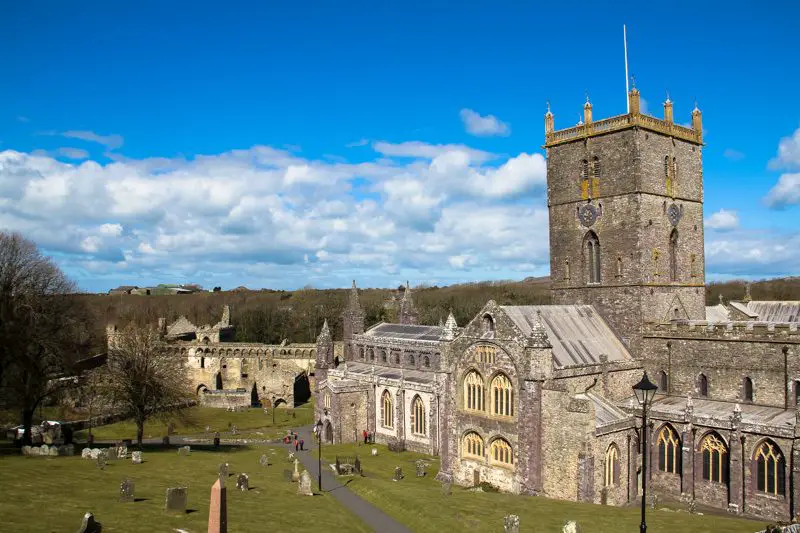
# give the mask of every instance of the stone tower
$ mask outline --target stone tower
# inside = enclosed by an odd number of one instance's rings
[[[553,304],[593,304],[636,356],[640,356],[642,324],[679,318],[704,319],[704,254],[703,243],[702,124],[700,111],[695,107],[690,128],[674,124],[669,97],[664,104],[664,120],[641,114],[639,91],[634,87],[628,94],[630,113],[598,121],[593,120],[591,103],[587,100],[582,123],[574,127],[556,131],[553,116],[548,107],[545,118],[552,297]]]
[[[332,337],[329,328],[327,320],[325,320],[321,331],[316,340],[315,382],[318,383],[327,378],[327,372],[329,368],[334,368],[334,346]]]
[[[364,313],[359,301],[358,290],[354,279],[350,293],[348,305],[342,315],[344,350],[344,360],[355,360],[354,354],[352,354],[352,342],[353,336],[364,332]]]
[[[418,323],[418,312],[415,308],[411,294],[410,283],[407,281],[402,298],[398,315],[398,320],[400,324],[406,324],[413,325]]]

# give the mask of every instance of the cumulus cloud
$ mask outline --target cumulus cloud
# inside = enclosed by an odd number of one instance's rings
[[[764,198],[764,202],[767,206],[778,209],[784,208],[790,205],[800,204],[800,173],[789,172],[781,175],[776,183],[770,190]],[[800,170],[800,127],[791,136],[782,138],[779,143],[777,156],[769,162],[768,167],[772,169]]]
[[[800,235],[795,232],[779,233],[772,231],[737,230],[711,237],[706,243],[705,249],[707,277],[712,278],[726,276],[758,276],[767,277],[796,275],[800,267]]]
[[[735,229],[739,227],[739,219],[737,211],[721,209],[705,219],[704,227],[711,229],[722,231],[726,231]]]
[[[769,168],[774,169],[800,169],[800,127],[791,136],[782,138],[779,143],[777,156],[769,162]]]
[[[482,162],[496,157],[495,155],[484,151],[471,148],[464,145],[456,144],[437,145],[416,141],[410,141],[399,143],[392,143],[384,141],[378,141],[373,144],[373,149],[377,152],[389,157],[402,157],[426,159],[433,159],[439,156],[456,153],[465,154],[475,161]]]
[[[728,148],[723,152],[723,156],[728,159],[732,161],[738,161],[742,160],[745,156],[745,154],[739,151],[734,149]]]
[[[510,135],[510,126],[493,115],[482,116],[477,112],[471,109],[465,108],[460,110],[460,117],[465,128],[468,133],[475,136],[506,136]]]

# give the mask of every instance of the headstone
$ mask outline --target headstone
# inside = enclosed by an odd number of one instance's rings
[[[311,488],[311,477],[308,471],[304,470],[300,476],[298,487],[298,494],[305,495],[314,496]]]
[[[58,456],[59,454],[59,450],[58,446],[54,445],[49,447],[49,455],[52,456]]]
[[[106,466],[106,463],[107,457],[105,452],[102,452],[98,454],[96,461],[97,466],[100,470],[104,470]]]
[[[84,459],[91,459],[92,457],[92,450],[89,448],[83,448],[81,453],[81,457]]]
[[[294,452],[290,452],[288,456],[288,461],[290,461],[291,462],[295,460],[295,456]]]
[[[228,477],[229,475],[229,467],[228,463],[223,463],[219,465],[219,476],[218,476],[223,482],[223,484]]]
[[[696,503],[695,499],[691,499],[689,503],[689,512],[692,514],[696,514],[697,512],[696,507]]]
[[[100,449],[98,448],[92,448],[91,453],[91,458],[95,460],[96,460],[101,453],[102,453]]]
[[[30,446],[29,449],[28,455],[32,456],[36,456],[40,455],[40,448],[35,446]]]
[[[443,482],[441,486],[442,493],[444,496],[448,496],[451,494],[452,484],[447,482]]]
[[[122,459],[126,459],[127,458],[128,450],[126,445],[122,443],[122,445],[117,447],[117,454],[118,458]]]
[[[30,455],[30,451],[32,447],[28,445],[26,445],[22,447],[21,451],[23,456],[27,456]]]
[[[125,503],[134,502],[135,499],[134,496],[135,485],[133,480],[129,479],[126,479],[121,482],[120,487],[120,502],[127,502]]]
[[[84,515],[82,523],[77,533],[101,533],[102,527],[100,523],[96,522],[95,518],[91,512],[88,512]]]
[[[205,432],[208,433],[209,433],[211,428],[209,428],[211,427],[207,425],[205,428]]]
[[[520,529],[520,521],[519,516],[515,515],[508,515],[504,517],[504,533],[519,533]]]
[[[569,521],[562,527],[562,533],[581,533],[582,529],[578,523],[574,521]]]
[[[142,452],[140,451],[136,451],[132,452],[132,464],[140,464],[143,462],[142,459]]]
[[[189,456],[191,450],[190,446],[184,446],[179,448],[179,455],[182,456]]]
[[[66,445],[59,446],[58,451],[59,455],[66,456],[74,456],[75,452],[75,448],[74,444],[69,443],[71,444],[64,444]]]
[[[211,489],[208,526],[208,533],[227,533],[227,513],[226,490],[223,482],[217,478]]]
[[[47,444],[43,444],[39,449],[39,455],[49,455],[49,447]]]
[[[651,509],[655,509],[658,503],[658,497],[655,493],[651,493],[650,503]]]
[[[186,487],[176,487],[174,488],[168,488],[166,492],[165,511],[185,512],[187,504],[188,490]]]
[[[299,481],[300,477],[300,473],[298,468],[299,464],[299,463],[298,459],[294,459],[294,470],[292,474],[292,481],[296,482]]]
[[[426,474],[426,464],[423,460],[419,460],[415,462],[416,472],[416,477],[424,477]]]
[[[270,465],[269,460],[266,454],[262,454],[262,455],[259,460],[260,465],[263,467],[269,466]]]
[[[404,478],[403,477],[402,470],[400,466],[397,466],[394,471],[393,480],[394,481],[399,481]]]
[[[237,479],[236,488],[243,492],[247,492],[249,489],[249,478],[246,473],[240,473]]]
[[[232,435],[236,435],[237,433],[237,426],[235,425],[234,424],[231,428],[231,433]]]
[[[378,454],[378,449],[376,448],[372,448],[371,453],[372,456],[377,456]]]

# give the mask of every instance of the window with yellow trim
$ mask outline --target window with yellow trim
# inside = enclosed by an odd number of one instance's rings
[[[604,486],[607,487],[615,485],[619,482],[619,452],[617,447],[615,444],[611,444],[607,449],[605,456],[604,475]]]
[[[462,456],[469,458],[483,459],[484,453],[484,443],[481,436],[474,432],[469,432],[463,437],[462,448]]]
[[[493,463],[504,465],[513,465],[513,452],[510,444],[505,440],[501,438],[494,439],[490,446],[490,458]]]
[[[412,402],[411,417],[411,430],[413,434],[422,436],[426,435],[426,424],[425,407],[423,402],[419,396],[416,396]]]
[[[496,360],[497,349],[495,346],[487,345],[478,345],[475,349],[475,361],[488,364],[494,364]]]
[[[785,495],[785,459],[777,444],[770,440],[765,440],[757,449],[754,457],[756,465],[755,464],[756,485],[757,491],[777,496],[781,496]]]
[[[701,442],[702,464],[702,475],[703,479],[720,483],[727,483],[729,474],[728,461],[728,450],[726,445],[719,435],[710,432]]]
[[[464,404],[465,409],[469,411],[485,411],[484,384],[482,376],[476,371],[472,369],[465,377],[463,382]]]
[[[382,414],[381,419],[382,426],[386,428],[393,428],[394,422],[394,415],[393,400],[391,395],[387,389],[382,395],[381,406],[382,406],[381,413]]]
[[[513,405],[514,400],[512,382],[503,374],[498,374],[492,381],[491,386],[492,414],[500,416],[513,416],[514,412]]]
[[[670,426],[666,425],[660,431],[657,438],[658,452],[658,470],[670,473],[680,473],[680,461],[681,445],[676,431]]]

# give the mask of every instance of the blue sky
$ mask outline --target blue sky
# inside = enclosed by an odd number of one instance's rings
[[[38,242],[85,290],[100,291],[122,283],[197,282],[206,285],[288,288],[346,286],[353,277],[363,286],[455,282],[546,275],[548,271],[546,202],[544,198],[543,113],[549,99],[559,128],[575,125],[588,92],[597,119],[625,112],[621,24],[628,24],[630,70],[651,114],[661,117],[666,91],[675,103],[676,122],[688,122],[695,99],[703,111],[707,278],[790,276],[800,271],[800,239],[796,225],[800,201],[800,137],[798,4],[726,3],[724,9],[710,3],[630,4],[499,2],[337,3],[19,2],[4,4],[0,50],[4,59],[0,103],[0,228],[18,230]]]

